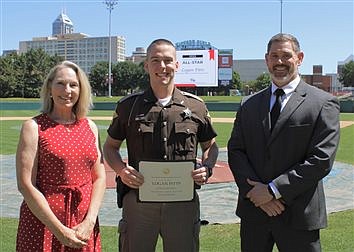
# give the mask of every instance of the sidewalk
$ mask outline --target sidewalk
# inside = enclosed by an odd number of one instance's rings
[[[227,182],[233,179],[231,173],[223,166],[214,168],[214,181],[204,186],[198,192],[200,197],[201,211],[201,219],[209,221],[210,224],[221,223],[238,223],[239,219],[235,214],[238,190],[234,182]],[[324,180],[325,190],[327,205],[327,214],[334,212],[350,209],[354,209],[354,185],[353,181],[354,177],[354,166],[352,165],[335,162],[334,166],[330,174]],[[15,155],[0,155],[1,168],[0,177],[0,217],[6,217],[19,218],[19,208],[22,201],[22,195],[18,192],[16,182],[15,159]],[[118,209],[116,203],[116,193],[114,189],[115,184],[109,181],[110,189],[107,188],[99,216],[101,225],[116,226],[121,216],[121,209]],[[220,151],[219,160],[218,164],[226,164],[226,151]],[[109,179],[114,179],[114,173],[108,172]]]

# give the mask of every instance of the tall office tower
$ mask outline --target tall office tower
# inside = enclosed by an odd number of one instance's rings
[[[61,13],[52,24],[52,34],[53,36],[58,35],[69,34],[73,33],[74,27],[73,23],[67,15],[63,13]]]
[[[30,41],[19,41],[19,52],[24,53],[31,49],[38,49],[40,48],[50,55],[55,55],[62,56],[64,60],[70,60],[77,64],[88,74],[89,74],[92,67],[98,62],[104,61],[109,62],[109,36],[101,37],[91,37],[83,33],[73,33],[73,24],[66,14],[61,13],[53,23],[53,33],[54,35],[46,37],[35,37]],[[111,55],[112,63],[116,63],[121,61],[125,61],[125,38],[121,36],[111,36]]]

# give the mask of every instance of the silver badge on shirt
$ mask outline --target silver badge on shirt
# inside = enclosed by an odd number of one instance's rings
[[[185,119],[189,118],[190,119],[192,115],[192,111],[188,108],[187,107],[184,111],[183,109],[183,119]]]

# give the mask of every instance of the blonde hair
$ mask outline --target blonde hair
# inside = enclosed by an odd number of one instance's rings
[[[57,74],[58,70],[65,68],[70,68],[74,70],[77,76],[79,82],[80,88],[79,98],[73,108],[73,111],[77,118],[78,119],[85,117],[93,105],[92,102],[91,86],[90,86],[88,78],[84,72],[79,66],[72,62],[68,61],[63,61],[51,69],[44,82],[42,86],[40,95],[42,102],[42,106],[41,111],[44,113],[50,113],[53,109],[54,103],[53,105],[53,100],[51,96],[51,89],[52,83]]]

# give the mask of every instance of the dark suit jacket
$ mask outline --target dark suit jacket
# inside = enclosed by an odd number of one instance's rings
[[[333,164],[339,140],[339,104],[337,99],[328,93],[301,81],[282,111],[272,133],[270,129],[270,120],[269,107],[271,91],[270,87],[255,94],[243,101],[237,114],[233,129],[228,144],[228,160],[239,190],[239,195],[236,213],[240,218],[261,222],[267,221],[269,217],[259,208],[255,207],[245,196],[252,187],[247,183],[246,178],[266,183],[273,181],[286,204],[286,209],[280,216],[286,223],[298,229],[311,230],[323,228],[327,226],[327,218],[323,185],[322,180],[330,171]]]

